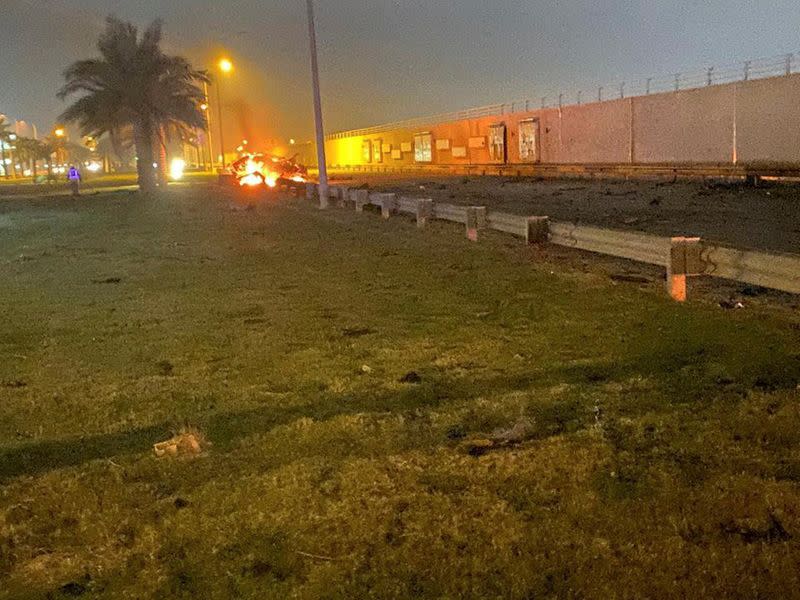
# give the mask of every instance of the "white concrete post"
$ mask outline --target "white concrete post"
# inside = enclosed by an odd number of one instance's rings
[[[369,200],[371,204],[381,207],[381,214],[384,219],[388,219],[396,210],[396,195],[392,193],[373,193],[369,195]]]
[[[339,186],[339,206],[343,208],[347,206],[348,201],[350,197],[350,191],[349,187],[343,186]]]
[[[687,300],[687,276],[700,274],[704,271],[701,253],[702,249],[701,239],[697,237],[672,237],[671,242],[670,253],[667,264],[667,290],[670,296],[676,301],[683,302]]]
[[[471,206],[466,208],[466,233],[468,239],[474,242],[478,242],[478,231],[486,227],[486,220],[487,211],[486,207]]]
[[[416,214],[417,226],[420,228],[424,228],[427,224],[428,220],[433,218],[433,199],[417,199],[416,204]]]
[[[363,212],[364,206],[369,205],[369,195],[368,190],[364,189],[357,189],[352,191],[351,197],[354,203],[356,213],[357,212]]]
[[[546,243],[549,238],[549,217],[527,217],[526,238],[526,243],[533,244]]]

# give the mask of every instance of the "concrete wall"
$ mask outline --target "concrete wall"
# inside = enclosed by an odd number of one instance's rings
[[[766,79],[739,84],[736,97],[736,129],[737,155],[739,163],[750,164],[800,164],[800,76],[795,75],[787,77]]]
[[[734,100],[736,84],[698,89],[633,98],[634,116],[634,163],[698,163],[721,164],[733,162],[734,120]]]
[[[521,120],[538,117],[540,124],[540,162],[547,164],[640,164],[774,165],[800,167],[800,74],[787,76],[609,101],[435,124],[413,130],[401,129],[368,135],[331,139],[326,144],[329,164],[333,166],[364,165],[361,155],[362,141],[378,139],[398,150],[403,142],[412,144],[412,150],[398,159],[384,153],[382,163],[372,163],[373,167],[414,165],[413,138],[415,133],[430,132],[434,138],[450,140],[450,150],[433,150],[433,165],[489,165],[488,134],[491,125],[502,123],[507,127],[507,164],[520,164],[518,128]],[[488,141],[484,148],[470,148],[469,139],[482,137]],[[453,147],[466,147],[466,157],[454,156]]]

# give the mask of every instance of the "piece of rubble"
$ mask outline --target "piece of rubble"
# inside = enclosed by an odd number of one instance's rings
[[[210,445],[206,440],[202,433],[195,429],[187,429],[180,432],[167,440],[154,444],[153,448],[157,457],[172,457],[185,456],[190,457],[200,455],[204,448]]]

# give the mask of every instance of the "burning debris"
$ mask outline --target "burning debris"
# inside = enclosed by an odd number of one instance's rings
[[[271,155],[266,155],[259,153],[245,154],[231,165],[231,169],[240,186],[258,186],[265,185],[269,187],[274,187],[281,181],[305,182],[308,178],[307,168],[296,162],[295,157],[287,158]]]

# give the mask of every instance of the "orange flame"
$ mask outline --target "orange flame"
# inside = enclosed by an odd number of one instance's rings
[[[278,181],[281,177],[288,178],[290,173],[285,172],[286,168],[283,159],[273,156],[268,159],[259,153],[255,155],[247,155],[245,162],[237,161],[234,166],[234,170],[239,180],[240,186],[253,186],[266,185],[271,188],[276,187]],[[291,180],[295,182],[305,182],[304,175],[295,172],[291,176]]]

